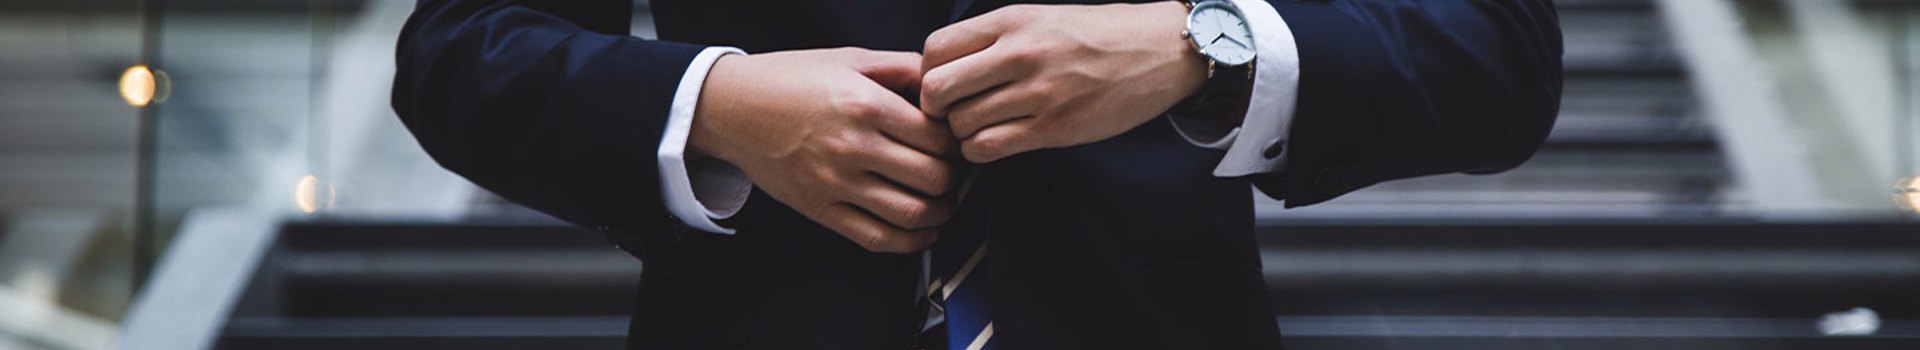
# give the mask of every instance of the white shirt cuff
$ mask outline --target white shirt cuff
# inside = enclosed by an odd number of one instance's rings
[[[709,157],[691,161],[686,160],[685,152],[692,122],[706,76],[720,57],[727,54],[746,54],[738,48],[716,46],[702,50],[688,66],[678,86],[671,104],[667,125],[657,152],[657,159],[662,192],[668,210],[690,227],[704,231],[731,235],[734,231],[715,222],[732,216],[744,205],[752,189],[752,183],[739,169],[728,163]]]
[[[1296,42],[1286,22],[1270,4],[1262,0],[1230,0],[1243,11],[1253,33],[1257,55],[1255,79],[1247,113],[1240,126],[1227,132],[1222,136],[1194,134],[1178,120],[1173,123],[1183,137],[1197,146],[1227,150],[1226,155],[1213,172],[1213,176],[1232,177],[1279,171],[1284,164],[1287,152],[1286,142],[1296,106],[1299,83],[1299,59]],[[1273,157],[1266,157],[1269,148],[1277,149]]]

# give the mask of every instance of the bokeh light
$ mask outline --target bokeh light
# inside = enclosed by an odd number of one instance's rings
[[[124,72],[119,81],[119,91],[124,100],[130,105],[136,107],[144,107],[152,102],[158,89],[156,80],[152,71],[146,65],[135,65]]]
[[[332,206],[336,193],[332,187],[320,181],[316,176],[310,174],[301,177],[294,188],[294,200],[297,207],[302,213],[311,214],[328,208]]]

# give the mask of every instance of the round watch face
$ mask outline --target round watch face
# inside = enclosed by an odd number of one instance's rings
[[[1191,38],[1202,53],[1220,64],[1236,66],[1247,64],[1253,60],[1256,52],[1250,28],[1237,8],[1224,1],[1205,1],[1195,5],[1189,16],[1187,25]]]

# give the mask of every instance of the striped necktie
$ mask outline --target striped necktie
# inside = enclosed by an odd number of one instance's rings
[[[932,248],[931,276],[935,277],[929,284],[927,292],[932,305],[944,313],[947,335],[948,350],[971,350],[992,349],[991,340],[993,333],[992,324],[988,311],[989,301],[987,294],[991,277],[987,262],[987,244],[982,230],[963,230],[956,232],[943,232],[942,239]],[[979,176],[979,168],[975,168],[961,186],[957,200],[965,200]]]

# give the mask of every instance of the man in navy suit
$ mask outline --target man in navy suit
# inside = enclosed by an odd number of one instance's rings
[[[1315,204],[1381,181],[1434,174],[1498,172],[1523,163],[1545,137],[1559,108],[1561,42],[1550,0],[1230,0],[1018,5],[986,0],[653,0],[660,41],[629,36],[631,1],[422,0],[401,35],[393,108],[436,161],[493,192],[577,225],[594,228],[645,262],[629,343],[635,349],[736,348],[896,349],[917,346],[960,348],[1278,348],[1279,342],[1254,246],[1250,184],[1291,207]]]

